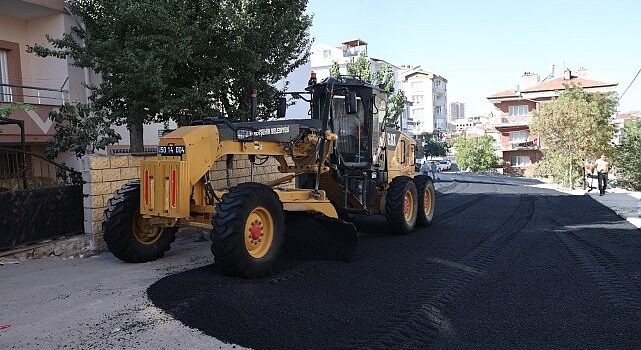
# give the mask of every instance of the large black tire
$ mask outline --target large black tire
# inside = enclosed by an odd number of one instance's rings
[[[285,219],[282,205],[277,194],[268,186],[256,183],[243,183],[235,187],[230,188],[228,193],[223,195],[220,202],[216,207],[216,213],[212,218],[211,249],[215,259],[215,263],[224,274],[249,278],[254,278],[272,274],[282,249],[285,233]]]
[[[414,183],[408,176],[398,176],[393,179],[387,191],[385,205],[385,216],[392,232],[399,234],[406,234],[413,230],[416,224],[418,208],[417,201],[417,191]],[[409,210],[406,212],[405,202],[406,197],[411,201]]]
[[[157,259],[163,256],[175,239],[177,228],[171,227],[160,230],[156,237],[144,242],[137,238],[134,232],[134,224],[136,219],[140,217],[139,206],[140,208],[140,183],[136,180],[123,185],[121,189],[117,190],[109,201],[107,208],[104,215],[105,219],[102,224],[104,241],[105,241],[109,250],[118,258],[123,261],[131,263],[138,263],[152,261]]]
[[[432,178],[426,175],[418,175],[414,177],[414,182],[417,188],[418,202],[417,226],[422,227],[428,226],[432,223],[434,216],[436,194]]]

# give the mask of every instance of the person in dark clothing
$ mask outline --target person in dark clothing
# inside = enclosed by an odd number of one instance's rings
[[[608,173],[610,169],[610,164],[605,155],[602,154],[600,158],[596,160],[595,164],[597,173],[598,187],[600,192],[600,196],[604,195],[607,187]]]

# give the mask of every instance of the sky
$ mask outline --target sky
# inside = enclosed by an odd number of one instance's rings
[[[587,68],[587,79],[618,83],[617,93],[621,95],[641,67],[641,0],[598,1],[560,0],[517,1],[499,0],[448,0],[444,1],[418,0],[371,1],[351,0],[309,0],[307,12],[313,15],[313,24],[310,33],[315,43],[337,45],[349,39],[359,38],[368,42],[368,56],[383,59],[394,64],[421,65],[423,69],[445,77],[448,81],[448,103],[458,101],[466,103],[466,116],[486,115],[492,108],[485,97],[499,91],[515,88],[524,72],[539,73],[542,79],[550,74],[554,64],[557,77],[562,76],[565,67],[575,70],[581,67]],[[620,101],[619,111],[641,110],[641,73]]]

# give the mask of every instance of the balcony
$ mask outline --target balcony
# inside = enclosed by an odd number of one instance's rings
[[[16,102],[29,104],[33,107],[32,109],[14,112],[10,118],[24,121],[25,134],[27,143],[43,143],[48,141],[54,133],[53,123],[49,118],[49,113],[61,105],[69,100],[69,91],[62,89],[55,89],[31,86],[12,84],[0,84],[0,104]],[[18,127],[13,125],[4,125],[0,127],[0,143],[9,144],[16,144],[20,142],[20,131]]]
[[[540,146],[537,138],[532,140],[524,140],[510,141],[508,145],[504,145],[503,151],[523,150],[540,150]]]
[[[29,86],[12,84],[4,84],[0,83],[0,102],[17,102],[35,105],[52,105],[59,106],[65,103],[69,98],[69,90]],[[62,85],[66,85],[66,82]]]

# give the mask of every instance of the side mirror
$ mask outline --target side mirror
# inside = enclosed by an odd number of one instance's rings
[[[279,97],[277,103],[277,118],[285,118],[286,114],[287,104],[287,99],[284,97]]]
[[[347,114],[354,114],[358,113],[358,111],[357,96],[355,92],[349,92],[345,97],[345,109]]]

